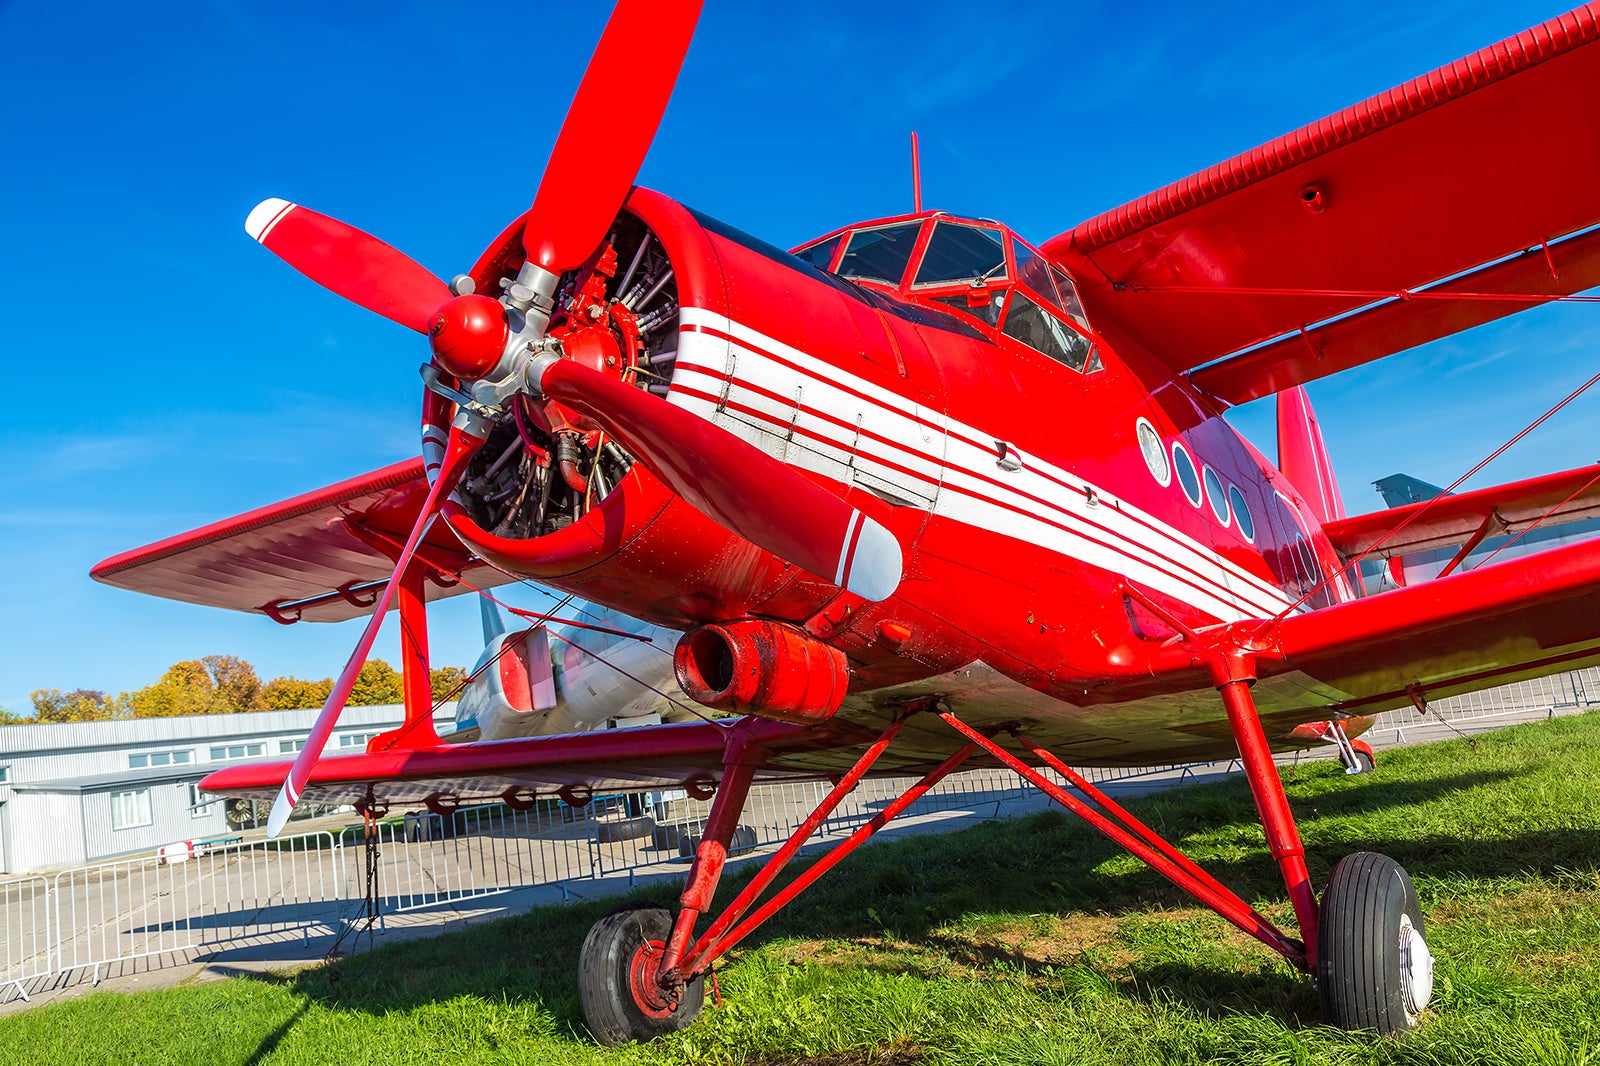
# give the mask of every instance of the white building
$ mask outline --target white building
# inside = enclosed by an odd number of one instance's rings
[[[0,874],[15,874],[92,862],[110,857],[154,850],[171,843],[231,836],[238,834],[238,814],[230,822],[223,800],[205,804],[195,785],[212,770],[239,762],[289,759],[300,750],[318,712],[307,710],[0,727]],[[372,737],[403,723],[403,706],[347,707],[328,744],[327,754],[360,752]],[[456,706],[450,702],[436,709],[436,725],[444,732],[452,727]]]

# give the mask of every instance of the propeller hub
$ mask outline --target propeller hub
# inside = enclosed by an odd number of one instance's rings
[[[499,301],[485,295],[469,293],[457,296],[446,302],[430,319],[428,330],[430,346],[440,367],[463,381],[477,380],[490,373],[499,363],[504,353],[509,332],[503,307]]]

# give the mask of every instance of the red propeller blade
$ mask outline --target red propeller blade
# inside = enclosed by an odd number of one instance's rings
[[[304,275],[342,297],[418,332],[427,334],[430,317],[453,295],[445,284],[420,265],[393,247],[345,223],[275,197],[261,202],[248,216],[245,227],[250,236]]]
[[[620,0],[613,12],[570,107],[545,170],[523,233],[527,258],[554,274],[577,267],[592,253],[620,209],[652,141],[676,81],[700,13],[701,0]]]
[[[723,526],[772,553],[869,600],[880,601],[893,594],[902,576],[902,554],[898,541],[885,527],[789,466],[707,420],[570,359],[560,359],[546,368],[539,385],[547,397],[596,419],[677,493]]]
[[[439,501],[448,496],[464,471],[469,458],[483,442],[480,438],[452,429],[442,465],[397,562],[393,573],[363,633],[295,760],[275,801],[268,822],[268,836],[274,838],[280,833],[302,795],[310,776],[344,707],[399,586],[401,577],[438,509]]]

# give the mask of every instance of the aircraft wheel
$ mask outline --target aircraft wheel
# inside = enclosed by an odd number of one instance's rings
[[[1329,1024],[1348,1030],[1375,1030],[1386,1036],[1402,1037],[1415,1027],[1432,994],[1433,960],[1425,942],[1422,910],[1412,879],[1396,861],[1378,853],[1360,852],[1347,856],[1335,864],[1322,897],[1319,924],[1317,979],[1324,1017]]]
[[[1355,753],[1355,767],[1351,772],[1355,774],[1366,774],[1375,771],[1375,760],[1371,754],[1357,749]]]
[[[703,1007],[703,978],[697,977],[673,992],[662,989],[656,979],[659,961],[673,923],[667,909],[647,904],[628,904],[604,916],[590,930],[579,956],[579,1000],[584,1019],[597,1042],[614,1048],[635,1041],[646,1041],[684,1028],[694,1021]]]

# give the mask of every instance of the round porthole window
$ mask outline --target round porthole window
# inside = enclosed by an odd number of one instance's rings
[[[1228,490],[1228,499],[1239,530],[1247,541],[1253,542],[1254,538],[1253,517],[1241,492],[1236,486],[1230,486]]]
[[[1164,488],[1171,483],[1171,469],[1163,442],[1151,423],[1141,417],[1137,422],[1137,434],[1141,452],[1154,479]]]
[[[1184,446],[1180,443],[1174,442],[1172,449],[1173,463],[1179,483],[1184,494],[1192,505],[1199,507],[1202,501],[1202,490],[1199,475],[1193,460]]]
[[[1221,479],[1210,467],[1205,467],[1203,473],[1206,495],[1209,500],[1212,510],[1218,521],[1225,526],[1229,524],[1229,505]]]

